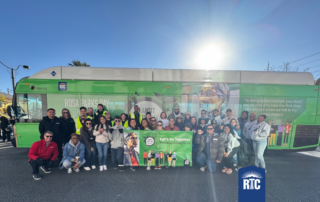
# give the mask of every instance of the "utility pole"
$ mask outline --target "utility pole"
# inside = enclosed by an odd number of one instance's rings
[[[269,61],[268,64],[267,71],[270,71],[269,65]]]

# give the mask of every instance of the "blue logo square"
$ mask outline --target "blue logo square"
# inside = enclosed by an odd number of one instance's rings
[[[57,74],[56,73],[55,71],[52,71],[51,74],[53,77]]]
[[[67,82],[58,82],[58,90],[61,91],[67,91]]]

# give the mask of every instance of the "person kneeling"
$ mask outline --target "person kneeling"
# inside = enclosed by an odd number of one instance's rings
[[[85,161],[84,157],[85,151],[85,145],[79,141],[79,138],[77,134],[76,133],[72,133],[74,134],[71,134],[71,138],[69,142],[64,146],[62,162],[61,160],[60,165],[60,169],[63,169],[63,167],[67,169],[68,169],[68,173],[72,173],[72,167],[75,172],[79,172],[80,171],[79,168],[84,165],[86,161]]]
[[[56,143],[52,141],[53,133],[49,131],[48,131],[44,133],[44,139],[43,139],[32,144],[31,148],[30,148],[28,156],[29,156],[29,163],[32,167],[33,171],[33,177],[35,180],[39,180],[42,178],[39,174],[39,166],[44,173],[51,173],[51,169],[54,165],[54,163],[59,154],[57,145]]]

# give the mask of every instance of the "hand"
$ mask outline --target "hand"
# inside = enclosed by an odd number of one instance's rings
[[[111,133],[113,133],[114,129],[112,128],[110,128],[109,131]]]
[[[73,162],[78,162],[78,160],[79,159],[75,158],[74,157]]]
[[[104,132],[104,130],[105,129],[101,128],[99,130],[100,133]]]
[[[221,163],[221,161],[217,160],[216,159],[216,163]]]
[[[229,153],[225,153],[225,157],[228,157],[229,155]]]
[[[79,168],[79,163],[77,163],[73,166],[74,170],[75,170]]]
[[[91,148],[91,152],[95,151],[94,150],[92,146]]]
[[[120,133],[123,133],[123,129],[121,127],[119,130]]]

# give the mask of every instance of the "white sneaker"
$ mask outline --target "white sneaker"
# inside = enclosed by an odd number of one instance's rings
[[[207,166],[203,167],[202,167],[199,169],[203,172],[204,172]]]
[[[103,166],[99,166],[99,170],[102,171],[103,171]]]
[[[107,166],[105,165],[103,165],[103,169],[106,170],[107,170]]]
[[[96,169],[96,166],[94,165],[91,166],[92,169]]]
[[[80,170],[78,167],[75,171],[75,172],[79,172]]]
[[[67,170],[68,174],[70,174],[72,173],[72,168],[68,168],[68,172]]]
[[[89,171],[91,170],[90,167],[84,167],[84,170]]]

